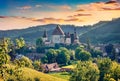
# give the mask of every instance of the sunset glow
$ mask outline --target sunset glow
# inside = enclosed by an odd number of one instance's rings
[[[26,2],[23,1],[25,0],[18,1],[20,0],[15,0],[11,2],[11,0],[8,0],[7,4],[4,0],[3,1],[3,3],[0,3],[0,11],[3,11],[1,12],[0,13],[0,30],[17,29],[26,28],[32,26],[48,24],[70,24],[79,26],[86,25],[92,25],[100,21],[107,21],[111,20],[115,18],[119,18],[120,16],[120,2],[118,1],[106,1],[106,2],[103,0],[100,2],[100,0],[96,0],[96,2],[93,2],[92,0],[89,2],[87,2],[81,1],[81,4],[79,0],[77,3],[77,1],[72,3],[72,1],[66,0],[70,3],[64,2],[62,2],[58,4],[55,4],[56,0],[53,1],[55,2],[47,2],[36,0],[29,0]]]

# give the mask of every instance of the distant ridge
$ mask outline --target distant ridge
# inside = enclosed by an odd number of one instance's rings
[[[88,31],[80,36],[80,38],[81,42],[85,42],[88,37],[93,44],[106,43],[120,43],[120,18],[116,19],[113,20],[108,22],[109,21],[105,22],[100,22],[92,27],[95,29],[91,29],[90,31]]]
[[[88,38],[92,41],[91,42],[95,44],[100,43],[120,43],[120,18],[116,19],[115,19],[111,21],[102,21],[92,26],[84,26],[80,27],[82,26],[66,25],[60,25],[61,27],[64,32],[68,32],[73,33],[74,31],[75,26],[77,31],[77,34],[79,34],[81,43],[82,42],[86,42],[87,37]],[[52,35],[53,30],[56,28],[57,24],[46,24],[48,25],[44,25],[36,26],[24,29],[9,30],[5,31],[0,31],[0,38],[5,37],[9,37],[13,39],[17,38],[22,37],[26,40],[27,43],[35,44],[36,39],[42,36],[43,36],[44,31],[47,30],[48,35]]]

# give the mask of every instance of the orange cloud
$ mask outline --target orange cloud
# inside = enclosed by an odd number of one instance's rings
[[[119,10],[120,6],[120,3],[116,1],[111,1],[107,2],[100,2],[88,4],[82,5],[77,5],[78,10],[77,11],[77,12],[82,11],[88,11],[88,10],[92,11],[96,11],[109,10]]]
[[[48,7],[53,9],[62,10],[71,10],[71,7],[67,5],[57,6],[59,5],[49,5]]]
[[[33,21],[41,21],[39,22],[49,23],[60,22],[64,21],[64,19],[60,19],[52,18],[44,18],[42,19],[36,19]]]
[[[92,16],[92,14],[82,13],[78,14],[71,16],[67,16],[70,17],[74,17],[85,16]]]
[[[64,21],[68,22],[79,21],[81,21],[77,18],[73,18],[71,19],[67,19]]]
[[[119,3],[116,1],[110,1],[108,2],[101,2],[86,4],[81,5],[77,5],[77,10],[76,8],[73,12],[73,10],[70,6],[66,5],[60,5],[62,6],[54,5],[49,5],[45,7],[47,7],[55,10],[56,11],[47,12],[41,11],[35,12],[27,10],[29,11],[27,12],[22,12],[22,15],[23,13],[25,17],[13,16],[12,17],[6,16],[0,16],[0,29],[4,28],[5,29],[9,29],[24,28],[32,26],[47,24],[53,23],[54,24],[71,24],[80,26],[85,25],[92,25],[100,21],[108,21],[113,19],[114,18],[119,18],[120,16],[120,3]],[[27,11],[24,9],[29,9],[33,7],[27,7],[25,8],[20,8],[24,10],[22,11]],[[36,8],[41,6],[39,5],[35,5],[37,6],[33,6]]]

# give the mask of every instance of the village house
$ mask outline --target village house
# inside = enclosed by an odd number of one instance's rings
[[[47,73],[50,72],[70,72],[71,70],[71,68],[60,68],[58,64],[56,63],[53,63],[49,64],[43,64],[42,67],[43,71]]]
[[[43,64],[42,67],[43,71],[44,69],[44,72],[59,72],[61,68],[59,66],[57,63],[54,63],[50,64]]]

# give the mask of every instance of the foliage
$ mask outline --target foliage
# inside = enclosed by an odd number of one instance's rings
[[[33,64],[35,70],[42,71],[42,69],[41,62],[39,61],[34,61]]]
[[[114,47],[113,44],[108,44],[110,45],[105,46],[105,51],[108,53],[106,54],[111,54]]]
[[[0,41],[0,77],[3,77],[4,80],[6,80],[6,73],[7,67],[5,65],[10,62],[10,56],[7,54],[9,50],[8,45],[8,41],[4,39],[3,39],[1,43]]]
[[[98,65],[100,72],[100,81],[103,81],[105,76],[105,75],[110,73],[110,69],[112,64],[112,62],[109,58],[106,58],[98,60]]]
[[[41,62],[44,63],[48,63],[48,60],[46,54],[42,59],[41,57]]]
[[[75,60],[75,51],[73,50],[69,50],[70,52],[70,60]]]
[[[65,48],[60,48],[60,52],[57,57],[57,63],[62,64],[68,65],[66,64],[69,62],[70,58],[70,52]]]
[[[45,52],[44,43],[42,39],[43,38],[38,38],[36,41],[36,51],[39,53],[44,53]]]
[[[22,69],[20,67],[16,66],[12,67],[14,66],[9,65],[5,67],[7,68],[6,71],[6,80],[9,81],[24,81],[25,80],[23,74]]]
[[[53,49],[49,49],[45,56],[40,60],[44,63],[52,63],[57,62],[57,63],[66,65],[70,60],[70,53],[68,49],[64,48],[60,48],[56,50]],[[71,56],[72,58],[72,55]]]
[[[33,79],[36,81],[40,81],[40,79],[36,77],[36,78]]]
[[[110,70],[110,74],[109,72],[111,78],[115,79],[117,81],[120,79],[120,65],[118,63],[114,62],[112,62],[112,66]]]
[[[93,62],[79,62],[77,65],[77,66],[73,72],[70,78],[70,81],[98,81],[99,77],[99,70],[97,66],[96,65],[96,64],[91,63]]]
[[[120,18],[116,19],[113,20],[108,22],[104,21],[99,22],[99,23],[94,25],[91,27],[91,31],[87,31],[87,32],[82,34],[80,37],[80,41],[85,43],[86,39],[89,38],[90,38],[91,43],[94,44],[92,43],[96,44],[100,44],[101,42],[101,44],[114,43],[120,43],[119,39],[120,41],[120,36],[119,31],[120,33],[119,28],[120,24],[119,21],[120,23]]]
[[[84,48],[78,47],[77,47],[75,51],[75,53],[76,51],[75,56],[78,60],[85,61],[89,60],[89,59],[91,56],[91,54],[83,49]]]
[[[79,53],[84,49],[80,47],[77,47],[75,50],[75,58],[78,59],[80,58]]]
[[[24,38],[21,37],[20,39],[16,39],[16,41],[15,41],[18,49],[24,47],[25,45],[25,43]]]
[[[95,58],[99,56],[102,56],[103,53],[101,52],[103,51],[92,49],[90,51],[92,57]]]
[[[117,60],[117,58],[118,54],[116,52],[113,44],[109,44],[105,46],[105,50],[108,55],[109,56],[111,60]]]
[[[28,58],[24,56],[18,59],[15,59],[14,62],[15,64],[21,67],[27,67],[32,68],[33,66],[32,65],[32,61]]]
[[[79,59],[82,61],[86,61],[90,59],[91,55],[89,52],[85,51],[81,51],[79,54],[80,59],[79,57]]]
[[[48,63],[52,63],[56,62],[57,56],[56,50],[52,49],[49,49],[47,53],[46,54],[48,61]]]

